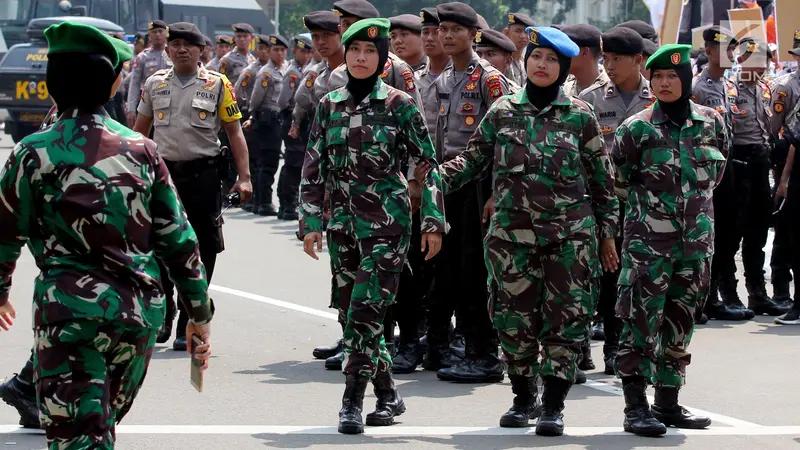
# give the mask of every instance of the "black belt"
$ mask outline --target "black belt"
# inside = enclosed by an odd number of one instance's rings
[[[218,164],[217,157],[206,157],[197,159],[185,161],[170,161],[165,159],[166,165],[172,176],[186,175],[200,172],[211,169],[216,169]]]
[[[758,144],[749,144],[747,145],[733,145],[731,149],[731,154],[728,159],[738,162],[746,162],[750,160],[763,160],[768,159],[770,151],[770,146]]]

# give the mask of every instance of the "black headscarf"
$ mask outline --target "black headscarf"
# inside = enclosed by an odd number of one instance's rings
[[[348,77],[347,88],[357,105],[360,102],[371,93],[374,88],[379,76],[383,73],[386,62],[389,56],[389,40],[385,38],[375,38],[366,40],[374,43],[378,51],[379,56],[378,65],[375,73],[365,79],[357,79],[347,70]],[[352,43],[345,48],[345,56]]]
[[[48,56],[46,79],[49,92],[57,106],[59,115],[69,108],[77,108],[80,112],[91,113],[108,102],[111,96],[111,90],[122,69],[122,63],[115,68],[106,56],[97,54],[79,53],[55,53]],[[74,67],[81,67],[82,71],[75,71]]]
[[[677,124],[682,126],[688,118],[690,113],[690,101],[692,94],[692,84],[693,74],[691,64],[683,64],[675,66],[660,66],[654,63],[650,68],[650,79],[657,70],[671,69],[675,70],[678,75],[681,82],[681,94],[680,98],[673,102],[666,102],[659,100],[659,105],[669,119]]]
[[[540,87],[533,84],[529,78],[526,78],[526,90],[529,101],[539,110],[541,110],[554,101],[558,95],[561,87],[564,83],[569,75],[571,64],[571,58],[565,56],[555,50],[560,66],[559,75],[556,81],[550,85],[545,87]],[[526,49],[525,56],[525,67],[527,75],[528,58],[529,58],[534,49],[538,48],[539,46],[529,43]]]

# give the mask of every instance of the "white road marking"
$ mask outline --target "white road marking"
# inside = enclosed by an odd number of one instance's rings
[[[212,284],[209,288],[212,291],[219,292],[244,298],[271,305],[304,313],[336,321],[338,318],[337,314],[327,312],[308,307],[255,294]],[[701,414],[709,417],[715,422],[724,424],[732,427],[747,428],[761,428],[762,426],[757,424],[719,414],[709,412],[687,406],[686,408],[696,414]],[[615,386],[591,380],[582,386],[621,396],[623,391]],[[649,401],[653,404],[653,398],[650,396]]]
[[[337,426],[279,426],[203,425],[120,425],[116,427],[116,434],[143,434],[147,435],[166,434],[201,435],[253,435],[266,434],[289,435],[338,435]],[[365,434],[369,436],[393,436],[410,437],[433,436],[518,436],[535,434],[535,427],[521,428],[477,427],[435,427],[394,425],[389,427],[365,427]],[[669,428],[666,436],[800,436],[800,426],[740,427],[713,427],[703,430],[677,429]],[[574,427],[566,426],[565,436],[633,436],[618,427]],[[17,425],[0,425],[0,434],[44,435],[43,431],[22,428]]]

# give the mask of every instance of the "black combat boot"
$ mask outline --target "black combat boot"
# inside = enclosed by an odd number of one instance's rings
[[[678,397],[679,389],[668,387],[655,387],[654,405],[652,407],[652,414],[655,419],[661,421],[664,425],[677,428],[694,429],[703,429],[709,427],[711,423],[711,419],[707,417],[693,415],[687,410],[678,404]]]
[[[574,384],[585,384],[587,381],[587,377],[585,372],[579,368],[577,368],[575,373],[575,377]]]
[[[768,296],[763,279],[745,283],[748,291],[748,305],[755,315],[779,316],[784,314],[792,308],[783,308],[778,305]]]
[[[339,419],[338,432],[345,434],[360,434],[364,432],[364,425],[362,416],[364,395],[369,381],[368,377],[356,374],[346,374],[346,386],[342,401],[342,406],[339,413]]]
[[[578,366],[579,369],[584,371],[593,370],[595,369],[595,365],[592,358],[590,342],[588,338],[582,345],[581,360]]]
[[[618,346],[604,345],[603,349],[604,357],[604,374],[609,375],[615,375],[614,363],[618,350]]]
[[[749,320],[755,317],[754,311],[744,306],[738,294],[737,286],[738,282],[734,277],[720,279],[718,289],[723,304],[729,309],[735,311],[740,311],[745,314],[745,319]]]
[[[704,311],[708,319],[735,321],[750,320],[744,310],[736,310],[729,307],[720,300],[718,286],[719,288],[719,281],[712,277],[709,288],[709,294],[705,304]]]
[[[416,342],[412,342],[408,343],[401,343],[398,348],[398,350],[392,361],[392,372],[396,374],[404,374],[413,373],[421,362],[421,358],[420,345]]]
[[[519,375],[509,375],[512,387],[512,391],[515,395],[512,406],[506,413],[501,416],[499,424],[503,427],[519,428],[528,426],[530,420],[539,417],[542,407],[537,396],[537,392],[536,377],[527,377]]]
[[[326,359],[324,365],[327,370],[342,370],[343,358],[343,354],[340,350],[340,352]]]
[[[790,309],[793,305],[793,300],[790,293],[790,283],[783,281],[778,281],[772,280],[773,290],[773,294],[772,301],[776,304],[781,308],[786,308]]]
[[[646,390],[647,384],[644,377],[638,376],[622,377],[623,389],[623,393],[626,405],[624,411],[625,417],[623,425],[625,431],[641,436],[650,437],[660,436],[666,433],[666,426],[655,418],[650,408],[646,395]]]
[[[339,338],[334,344],[326,346],[322,346],[314,348],[312,354],[314,358],[319,359],[327,359],[341,352],[343,347],[343,339]],[[345,323],[339,322],[341,328],[343,334],[345,327]],[[342,320],[341,316],[339,320]]]
[[[394,424],[394,417],[402,415],[406,411],[406,407],[402,398],[397,390],[393,379],[390,372],[379,372],[373,381],[374,391],[377,398],[376,405],[376,410],[366,415],[366,424],[370,426],[389,426]]]
[[[29,359],[21,372],[0,385],[0,399],[17,410],[20,416],[19,424],[23,427],[28,428],[40,428],[39,414],[36,399],[36,393],[33,381],[33,360]]]
[[[437,377],[441,380],[446,381],[453,381],[459,383],[491,383],[502,382],[504,378],[503,368],[502,364],[497,356],[497,347],[493,343],[489,343],[489,348],[482,351],[474,351],[470,345],[467,346],[465,358],[463,361],[449,368],[440,369],[437,373]]]
[[[544,385],[542,399],[542,411],[536,426],[536,434],[542,436],[562,436],[564,428],[563,416],[564,402],[571,386],[570,382],[566,380],[552,376],[548,376],[543,378]]]

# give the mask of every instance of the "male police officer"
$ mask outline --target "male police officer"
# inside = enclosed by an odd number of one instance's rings
[[[412,14],[404,14],[402,15],[390,18],[390,42],[392,51],[410,66],[416,72],[427,66],[428,60],[423,51],[422,38],[422,25],[419,17]]]
[[[139,102],[142,87],[148,78],[158,71],[173,66],[165,49],[167,27],[166,23],[160,20],[156,20],[148,24],[149,31],[148,36],[150,47],[141,52],[133,61],[131,65],[131,72],[127,95],[127,111],[126,115],[128,126],[132,127],[136,119],[137,106]]]
[[[248,163],[247,147],[239,123],[241,116],[236,101],[233,87],[226,77],[201,67],[198,59],[206,40],[194,24],[182,22],[170,25],[167,38],[170,57],[174,63],[174,68],[162,70],[150,77],[143,88],[135,130],[146,135],[154,127],[154,139],[158,145],[158,152],[164,158],[200,244],[200,254],[210,280],[213,275],[217,254],[224,250],[220,214],[222,205],[222,194],[219,170],[220,146],[218,135],[221,126],[228,135],[239,176],[232,189],[239,192],[243,202],[248,200],[252,192]],[[188,318],[181,307],[176,340],[172,345],[175,350],[186,350],[185,324]],[[170,279],[164,275],[162,282],[167,293],[172,292]]]
[[[256,59],[250,52],[250,45],[254,36],[254,30],[252,26],[246,23],[239,23],[232,26],[234,33],[234,40],[236,47],[233,51],[228,52],[225,56],[220,59],[218,72],[229,77],[230,80],[237,80],[244,68],[253,63]]]
[[[524,52],[528,44],[528,35],[526,28],[535,25],[534,21],[527,15],[518,12],[508,14],[508,23],[503,32],[513,43],[516,48],[513,54],[512,62],[504,72],[507,78],[520,86],[525,86],[527,78],[527,73],[524,61]]]
[[[215,55],[207,65],[208,70],[217,71],[219,67],[219,62],[223,57],[229,53],[233,44],[233,37],[228,35],[218,35],[215,39],[215,47],[214,51]]]
[[[601,31],[596,27],[586,24],[567,25],[560,30],[579,46],[580,54],[571,61],[570,71],[571,75],[564,84],[563,89],[567,95],[577,97],[583,90],[596,88],[607,83],[609,79],[604,68],[598,65],[602,50]]]
[[[512,68],[515,63],[513,54],[516,52],[516,47],[510,38],[498,31],[487,29],[479,32],[475,38],[476,46],[475,51],[479,57],[489,62],[491,65],[502,73],[505,73]],[[510,93],[516,93],[522,86],[513,79],[508,78]]]

